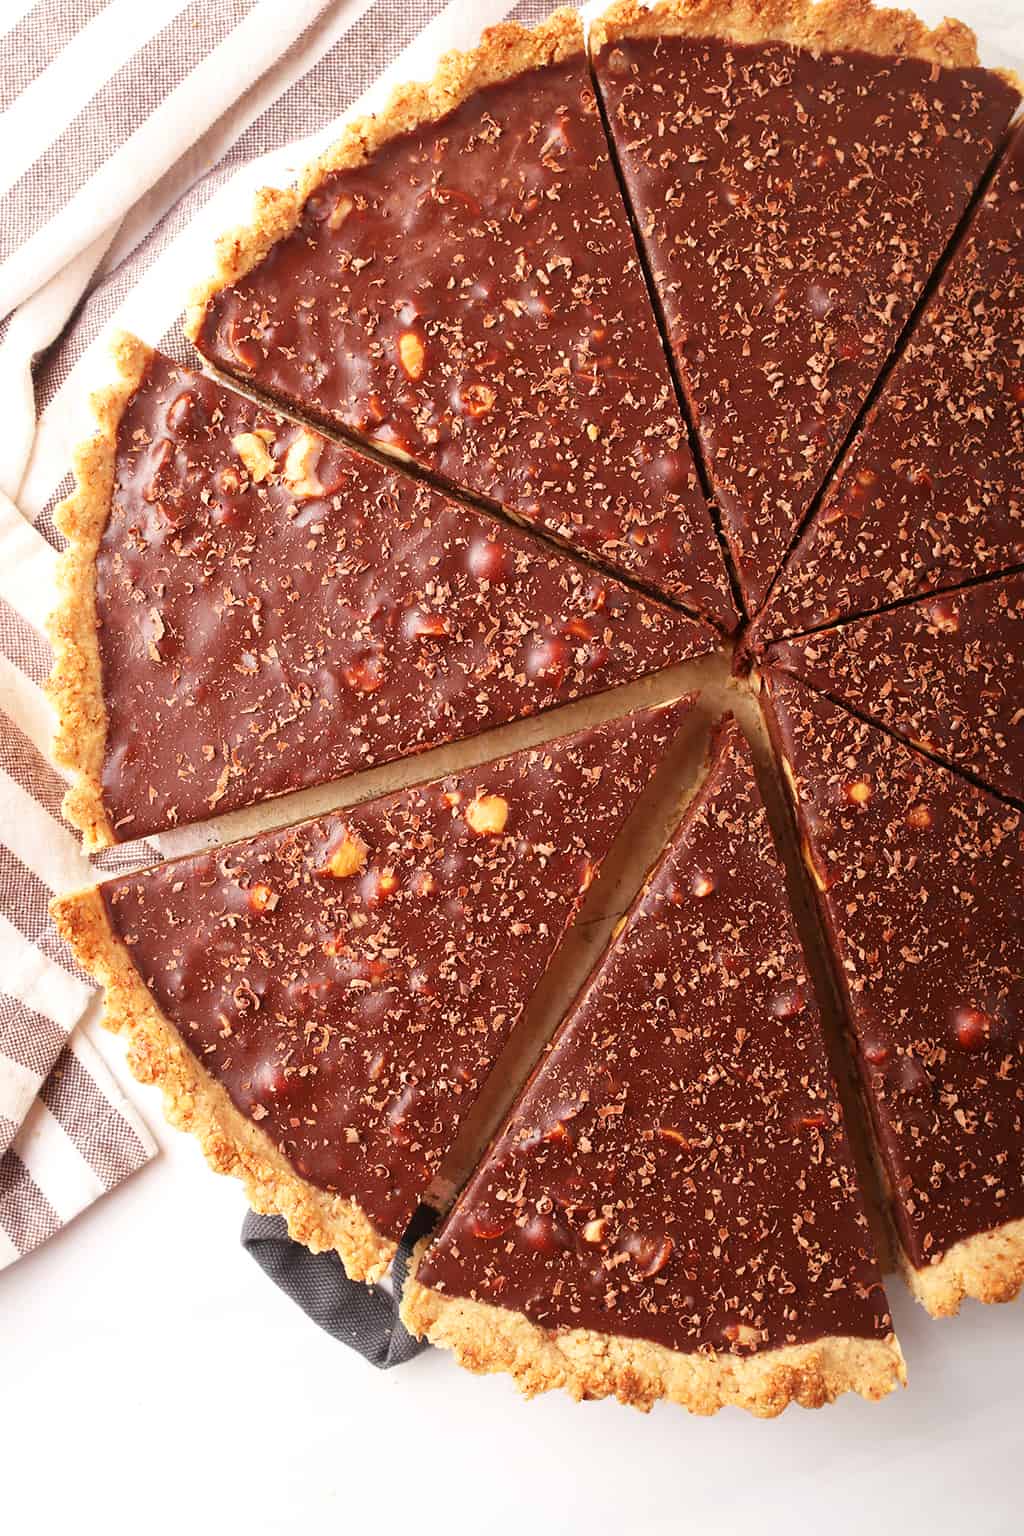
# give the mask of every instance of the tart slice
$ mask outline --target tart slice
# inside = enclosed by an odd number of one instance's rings
[[[79,487],[58,515],[72,544],[63,564],[63,601],[51,625],[56,661],[50,689],[60,717],[55,756],[76,778],[64,808],[91,848],[148,834],[406,756],[643,676],[716,647],[713,629],[580,564],[554,547],[271,413],[123,335],[116,343],[119,383],[98,401],[102,431],[78,456]]]
[[[402,1313],[407,1327],[452,1350],[473,1371],[509,1371],[526,1394],[561,1386],[577,1398],[614,1395],[644,1410],[662,1396],[706,1414],[729,1402],[770,1417],[793,1401],[816,1407],[849,1389],[880,1398],[904,1376],[806,971],[747,747],[732,721],[720,728],[708,778],[621,930],[406,1290]]]
[[[215,279],[194,298],[188,327],[202,353],[217,367],[294,409],[412,460],[460,491],[482,498],[730,628],[736,623],[723,562],[694,465],[590,80],[579,18],[563,9],[531,32],[511,23],[488,29],[475,52],[446,54],[432,83],[399,87],[381,116],[357,121],[292,190],[261,193],[253,226],[224,237]]]
[[[1020,687],[1024,674],[1024,574],[1016,574],[912,602],[881,613],[770,645],[765,659],[954,766],[968,771],[996,793],[1024,800],[1024,710]]]
[[[874,9],[868,0],[796,0],[753,6],[749,0],[663,0],[649,12],[635,0],[622,0],[594,25],[590,46],[615,145],[748,612],[755,613],[888,356],[995,151],[1020,96],[1009,81],[979,68],[973,33],[948,20],[931,33],[909,13]]]
[[[691,704],[684,698],[426,785],[366,802],[349,810],[113,880],[53,903],[58,929],[106,990],[106,1022],[131,1036],[130,1065],[140,1080],[162,1084],[168,1119],[198,1136],[214,1168],[240,1176],[256,1209],[286,1216],[292,1236],[316,1250],[336,1248],[352,1278],[378,1277],[580,905],[599,865]]]
[[[851,1033],[909,1286],[933,1316],[955,1314],[964,1295],[995,1303],[1014,1298],[1024,1278],[1024,815],[788,677],[768,669],[768,721],[789,781],[805,855],[833,948]]]
[[[883,604],[1024,564],[1024,131],[1018,127],[983,199],[978,205],[934,293],[852,445],[821,508],[804,533],[773,594],[760,627],[764,635],[776,637],[828,623],[838,617],[877,610]]]

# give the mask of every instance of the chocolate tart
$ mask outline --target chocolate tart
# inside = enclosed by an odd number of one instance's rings
[[[526,1394],[561,1386],[577,1398],[613,1395],[644,1410],[662,1396],[703,1414],[732,1403],[767,1417],[794,1401],[816,1407],[849,1389],[879,1399],[905,1377],[842,1123],[813,996],[747,747],[733,721],[719,727],[709,774],[660,862],[499,1136],[405,1289],[402,1314],[408,1328],[450,1349],[472,1371],[509,1371]]]
[[[764,658],[854,711],[891,730],[955,768],[968,772],[996,793],[1024,801],[1024,702],[1020,693],[1024,671],[1024,573],[925,598],[877,614],[769,645]]]
[[[846,456],[838,474],[779,581],[759,628],[766,638],[824,625],[845,615],[873,611],[889,602],[1024,564],[1024,164],[1024,129],[1016,128],[989,188],[977,207],[936,288]]]
[[[1011,80],[979,68],[973,33],[949,20],[930,32],[910,13],[876,9],[866,0],[763,0],[664,0],[649,11],[633,0],[622,0],[594,24],[591,53],[617,155],[748,613],[758,611],[788,548],[994,154],[1020,97]]]
[[[593,92],[578,16],[562,9],[531,32],[511,23],[487,30],[477,50],[446,54],[430,84],[400,86],[381,115],[356,121],[291,190],[261,192],[252,225],[220,241],[216,276],[193,298],[188,327],[200,351],[217,367],[303,414],[397,453],[466,493],[481,497],[731,629],[736,621],[724,565],[693,460]]]
[[[804,854],[833,950],[860,1074],[908,1284],[931,1314],[955,1314],[964,1296],[1000,1303],[1019,1294],[1024,1277],[1024,814],[856,717],[784,673],[767,670],[767,720],[790,787]]]
[[[130,1064],[140,1080],[163,1085],[167,1118],[198,1136],[214,1169],[240,1176],[255,1209],[286,1216],[292,1236],[315,1250],[336,1249],[351,1277],[373,1279],[383,1272],[412,1214],[577,911],[611,843],[691,705],[684,698],[410,790],[371,800],[345,811],[172,862],[55,901],[57,928],[106,990],[106,1023],[131,1037]]]
[[[74,777],[64,813],[84,833],[86,850],[159,831],[406,756],[631,680],[716,647],[712,628],[582,565],[549,544],[287,420],[123,335],[115,343],[118,381],[96,400],[101,432],[78,454],[78,488],[57,512],[58,524],[71,541],[61,567],[62,604],[50,625],[56,660],[50,690],[60,718],[54,756]]]

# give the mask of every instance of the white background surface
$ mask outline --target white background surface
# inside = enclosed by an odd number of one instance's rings
[[[912,1383],[907,1390],[874,1406],[849,1397],[816,1414],[792,1408],[775,1421],[756,1421],[731,1408],[705,1421],[663,1404],[646,1417],[612,1402],[576,1405],[559,1393],[524,1403],[507,1377],[474,1378],[434,1351],[391,1373],[379,1373],[322,1334],[277,1292],[237,1243],[245,1203],[235,1182],[212,1176],[191,1140],[166,1132],[166,1154],[45,1247],[0,1276],[0,1529],[7,1533],[62,1531],[115,1536],[239,1536],[422,1529],[426,1536],[654,1536],[690,1531],[699,1536],[1018,1536],[1024,1529],[1020,1490],[1024,1436],[1024,1305],[988,1309],[969,1303],[957,1320],[932,1322],[893,1279],[890,1293]]]
[[[162,1127],[155,1094],[132,1087],[165,1149],[157,1161],[36,1253],[0,1275],[0,1532],[248,1534],[421,1525],[446,1536],[586,1532],[642,1536],[689,1530],[710,1536],[882,1533],[999,1536],[1024,1532],[1020,1461],[1024,1452],[1024,1305],[985,1309],[969,1303],[958,1320],[931,1322],[893,1279],[890,1294],[911,1377],[911,1388],[877,1406],[847,1399],[816,1415],[795,1409],[766,1424],[729,1409],[705,1422],[663,1405],[646,1418],[614,1403],[576,1405],[559,1395],[524,1404],[506,1378],[476,1379],[434,1352],[395,1372],[380,1374],[324,1336],[278,1293],[237,1244],[245,1204],[237,1185],[211,1176],[195,1144]],[[979,31],[984,63],[1024,65],[1024,0],[949,3]],[[104,1037],[96,1041],[127,1086],[119,1044]],[[934,22],[944,7],[920,3],[919,13]]]

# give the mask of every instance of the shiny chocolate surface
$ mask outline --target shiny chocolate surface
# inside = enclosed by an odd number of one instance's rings
[[[956,591],[930,596],[887,611],[774,644],[765,653],[770,663],[787,671],[943,759],[949,766],[967,769],[997,793],[1024,801],[1024,574],[985,581]]]
[[[1024,563],[1024,130],[1018,128],[942,279],[848,453],[816,517],[805,531],[763,617],[763,635],[779,637],[920,593],[951,588],[963,581]]]
[[[844,985],[858,1063],[887,1177],[896,1226],[911,1263],[921,1267],[964,1239],[1024,1215],[1024,814],[831,703],[785,673],[770,671],[769,720],[778,750],[790,767],[806,862],[814,879]]]
[[[583,55],[480,90],[446,117],[388,141],[365,165],[331,174],[307,200],[295,232],[278,241],[252,271],[211,299],[199,338],[200,349],[216,364],[297,409],[401,451],[459,487],[486,498],[730,628],[736,621],[720,551],[698,480]]]
[[[716,647],[713,629],[571,560],[538,539],[261,409],[233,391],[156,355],[120,424],[111,513],[97,556],[96,596],[107,732],[102,793],[118,838],[126,840],[369,768],[628,681]]]
[[[690,706],[686,699],[661,709],[644,711],[433,783],[363,803],[339,813],[109,881],[101,887],[109,919],[154,999],[206,1071],[227,1091],[236,1107],[268,1135],[303,1179],[356,1201],[380,1233],[397,1239],[429,1183],[583,899],[608,848]]]
[[[448,1295],[472,1297],[524,1313],[545,1329],[581,1328],[647,1339],[677,1351],[748,1353],[829,1335],[886,1336],[891,1324],[822,1040],[819,1019],[746,744],[733,723],[721,727],[710,773],[650,882],[418,1272],[418,1279]]]

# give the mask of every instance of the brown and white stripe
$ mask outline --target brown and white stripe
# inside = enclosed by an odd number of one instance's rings
[[[546,0],[233,0],[13,0],[0,14],[5,63],[0,93],[0,390],[8,413],[0,443],[0,1268],[45,1240],[154,1153],[154,1142],[77,1025],[92,996],[89,984],[55,936],[46,911],[51,894],[162,857],[155,844],[120,847],[87,862],[59,813],[64,784],[47,759],[51,720],[42,689],[51,661],[42,626],[53,599],[53,563],[61,543],[52,509],[70,487],[67,469],[73,444],[91,429],[86,396],[104,374],[107,328],[117,324],[186,359],[177,319],[189,286],[207,271],[215,233],[247,215],[252,191],[264,181],[282,181],[336,135],[345,112],[370,109],[397,80],[428,77],[444,48],[473,46],[482,28],[510,15],[531,23],[553,8]],[[195,847],[216,831],[190,831]]]
[[[51,724],[41,686],[50,667],[49,647],[39,625],[51,600],[53,552],[9,504],[0,504],[0,1267],[38,1244],[108,1188],[146,1161],[156,1149],[138,1114],[125,1103],[105,1067],[76,1027],[91,999],[91,985],[54,933],[46,908],[53,892],[91,879],[93,873],[59,814],[64,784],[45,756]],[[115,849],[113,865],[130,868],[152,859],[155,849]]]
[[[80,1033],[62,1047],[14,1137],[0,1159],[0,1268],[39,1245],[96,1199],[150,1159],[156,1149],[152,1139],[114,1085],[104,1065],[86,1039]]]

